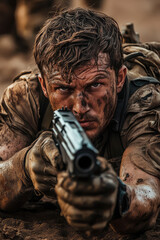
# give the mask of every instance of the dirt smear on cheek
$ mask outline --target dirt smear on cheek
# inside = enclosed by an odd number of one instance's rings
[[[109,104],[107,95],[108,95],[106,91],[106,95],[103,96],[103,101],[107,104],[105,104],[103,112],[104,112],[104,116],[107,117],[108,115]]]
[[[115,107],[114,104],[114,98],[111,96],[113,96],[115,92],[114,90],[114,86],[112,84],[113,88],[112,86],[111,91],[110,95],[106,89],[106,94],[107,95],[103,96],[103,101],[106,103],[104,107],[104,115],[107,121],[110,121],[112,117],[113,112]]]
[[[84,92],[80,92],[78,96],[80,98],[82,107],[86,107],[87,103],[85,99],[88,99],[88,97]]]
[[[102,102],[99,98],[97,101],[97,105],[100,107],[102,104]]]

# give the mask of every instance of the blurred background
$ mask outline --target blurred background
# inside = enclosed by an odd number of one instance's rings
[[[14,77],[24,71],[35,70],[35,65],[32,52],[35,36],[48,16],[58,12],[62,9],[80,7],[96,9],[109,15],[116,19],[119,24],[121,31],[123,31],[125,25],[129,23],[134,23],[135,31],[139,33],[141,42],[157,41],[160,42],[160,0],[0,0],[0,98],[7,85],[11,83]]]

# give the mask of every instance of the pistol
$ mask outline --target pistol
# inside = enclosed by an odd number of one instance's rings
[[[62,157],[63,162],[67,170],[71,176],[80,177],[88,177],[92,175],[97,169],[100,163],[97,160],[98,150],[94,147],[81,126],[71,111],[66,108],[63,108],[58,110],[54,111],[53,116],[53,122],[52,120],[53,125],[52,129],[53,137],[55,143],[59,150]]]

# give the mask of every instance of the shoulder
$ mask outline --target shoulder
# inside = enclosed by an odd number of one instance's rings
[[[127,75],[129,80],[135,79],[135,78],[144,76],[148,76],[153,77],[159,80],[160,82],[160,43],[152,42],[150,43],[146,43],[128,44],[124,44],[123,47],[124,59],[124,63],[127,67],[128,69],[128,73]]]
[[[130,143],[137,142],[142,143],[148,141],[151,137],[151,136],[156,134],[156,133],[160,132],[160,127],[159,129],[160,123],[160,84],[148,84],[141,87],[130,97],[130,98],[128,102],[125,118],[122,129],[121,134],[123,141],[125,147],[129,145]]]
[[[38,78],[37,75],[30,73],[26,73],[26,71],[24,75],[23,73],[16,78],[12,84],[8,86],[4,92],[3,97],[2,99],[9,104],[11,104],[14,106],[22,105],[26,103],[30,104],[29,103],[29,99],[30,97],[34,98],[38,103],[38,99],[40,86],[38,82]]]
[[[138,113],[139,112],[153,109],[159,107],[160,107],[160,83],[148,83],[150,84],[146,84],[135,91],[133,95],[130,98],[128,102],[127,111],[127,113],[132,112]]]
[[[39,89],[38,74],[35,74],[31,72],[23,72],[16,77],[14,79],[12,84],[8,86],[7,90],[12,91],[14,90],[16,94],[19,91],[22,96],[24,94],[24,90],[27,94],[27,90],[37,93]]]
[[[147,42],[145,43],[127,43],[123,44],[123,49],[124,57],[126,57],[126,55],[133,53],[142,53],[141,56],[143,56],[148,57],[154,60],[155,61],[157,60],[159,64],[160,50],[160,43],[158,42]]]
[[[159,83],[155,84],[151,83],[145,85],[141,87],[132,95],[128,101],[127,108],[123,125],[121,133],[121,136],[124,137],[125,141],[125,145],[128,145],[129,142],[133,141],[139,137],[143,135],[144,136],[149,133],[154,133],[155,129],[154,130],[151,126],[153,122],[156,122],[157,126],[157,128],[160,123],[159,119],[160,113],[160,85]],[[158,129],[155,131],[159,131]]]
[[[3,95],[2,98],[0,106],[0,115],[1,119],[5,118],[2,116],[6,116],[5,119],[5,123],[9,126],[14,129],[20,129],[17,131],[22,131],[33,136],[35,135],[38,130],[39,113],[40,105],[40,95],[41,89],[40,85],[38,81],[38,75],[30,72],[28,73],[27,71],[27,73],[19,75],[12,84],[8,86]]]

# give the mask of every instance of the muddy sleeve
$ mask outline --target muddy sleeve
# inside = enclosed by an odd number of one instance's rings
[[[129,100],[126,118],[123,127],[121,134],[123,141],[124,147],[126,148],[131,145],[136,147],[134,149],[140,149],[141,157],[133,158],[133,164],[140,169],[141,169],[147,173],[160,178],[160,84],[150,84],[142,87],[133,94]]]
[[[28,79],[24,77],[18,81],[17,81],[9,86],[5,91],[2,97],[0,105],[0,131],[5,126],[15,133],[24,135],[31,139],[34,139],[36,134],[38,130],[39,112],[39,87],[40,89],[38,82],[35,78]]]

